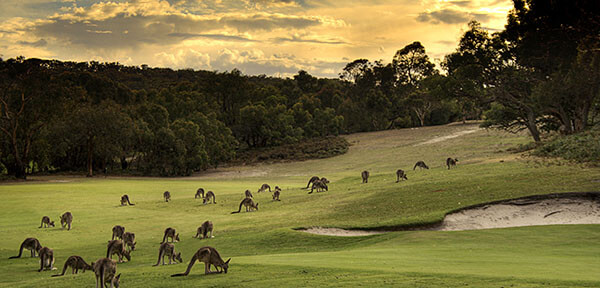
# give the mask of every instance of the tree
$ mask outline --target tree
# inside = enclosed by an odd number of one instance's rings
[[[393,58],[392,64],[395,69],[398,82],[402,85],[408,85],[416,87],[419,81],[435,73],[435,66],[429,59],[424,48],[420,42],[416,41],[397,51]]]

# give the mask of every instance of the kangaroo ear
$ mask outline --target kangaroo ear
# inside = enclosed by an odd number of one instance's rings
[[[132,243],[135,245],[138,243],[136,242]]]
[[[121,273],[117,275],[116,278],[116,279],[120,279]]]
[[[225,263],[225,264],[229,264],[229,263],[231,259],[230,257]]]

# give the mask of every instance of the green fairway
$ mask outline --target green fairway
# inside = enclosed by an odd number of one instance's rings
[[[113,225],[121,225],[136,235],[138,244],[130,262],[118,264],[122,287],[217,287],[312,286],[477,287],[600,287],[600,225],[561,225],[450,232],[432,231],[406,231],[359,237],[320,236],[297,231],[292,228],[316,226],[348,228],[369,228],[425,224],[440,221],[447,212],[471,205],[496,200],[547,193],[599,191],[600,169],[562,163],[549,164],[545,161],[507,152],[508,148],[527,142],[529,136],[482,130],[430,144],[422,144],[431,139],[477,128],[474,124],[431,127],[356,134],[345,136],[352,145],[348,153],[334,158],[298,162],[229,167],[186,178],[143,178],[39,176],[25,183],[0,184],[0,268],[0,287],[94,287],[95,279],[91,271],[82,274],[51,278],[71,255],[80,255],[89,262],[105,256]],[[204,265],[198,262],[188,277],[170,278],[171,274],[184,272],[192,253],[206,244],[215,247],[225,259],[232,257],[228,274],[203,275]],[[21,259],[7,259],[17,254],[19,245],[27,237],[37,237],[43,245],[54,249],[57,271],[38,273],[38,258],[31,259],[27,250]],[[154,267],[163,233],[166,227],[176,228],[181,240],[174,248],[182,253],[184,264]],[[314,174],[331,180],[328,192],[307,194],[306,183]],[[246,189],[250,189],[259,205],[258,212],[235,214]],[[211,220],[215,225],[214,239],[195,240],[196,229],[204,220]],[[205,205],[193,196],[199,187],[216,192],[216,204]],[[281,202],[271,200],[271,192],[255,193],[262,183],[282,187]],[[59,215],[70,210],[74,217],[72,231],[61,230]],[[55,228],[39,229],[41,217],[47,215],[58,224]],[[459,158],[457,169],[447,170],[444,163],[447,157]],[[412,171],[413,164],[423,159],[432,169]],[[395,182],[397,168],[407,171],[408,181]],[[135,206],[118,206],[122,194],[128,194]],[[361,170],[370,170],[369,184],[361,184]],[[172,201],[165,203],[161,193],[171,191]]]

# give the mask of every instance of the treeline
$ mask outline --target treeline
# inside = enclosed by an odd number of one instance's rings
[[[484,119],[484,126],[516,131],[527,128],[535,141],[540,141],[542,131],[559,131],[564,134],[577,133],[594,124],[600,111],[600,37],[599,2],[588,0],[566,1],[514,0],[514,9],[510,12],[505,30],[492,34],[473,21],[460,39],[457,49],[440,62],[443,71],[438,71],[419,41],[398,50],[389,61],[358,59],[347,64],[338,79],[319,79],[303,71],[288,79],[242,75],[238,70],[219,72],[124,66],[117,63],[85,62],[81,63],[21,58],[0,60],[0,169],[21,179],[31,172],[52,170],[65,171],[87,171],[88,175],[108,169],[128,170],[149,175],[185,175],[235,159],[236,151],[292,144],[311,138],[357,132],[448,123],[455,120]]]

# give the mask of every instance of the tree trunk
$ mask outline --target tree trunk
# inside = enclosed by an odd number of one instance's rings
[[[88,137],[87,165],[87,171],[88,169],[87,177],[92,177],[93,175],[93,137]]]
[[[527,113],[527,123],[526,125],[535,142],[537,143],[541,142],[540,134],[538,128],[537,130],[536,120],[534,115],[531,111]]]

